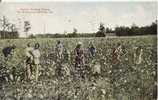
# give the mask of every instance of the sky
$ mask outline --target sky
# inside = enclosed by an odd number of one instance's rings
[[[31,31],[30,29],[29,33],[37,34],[48,33],[57,33],[72,32],[74,27],[75,28],[77,29],[79,33],[89,33],[96,32],[100,23],[103,23],[105,27],[109,27],[113,28],[117,26],[130,26],[134,23],[137,25],[142,26],[149,25],[154,21],[157,19],[157,2],[152,1],[152,2],[147,1],[139,2],[130,2],[132,1],[124,2],[116,2],[118,1],[112,2],[108,1],[104,2],[95,2],[97,1],[91,2],[38,2],[9,2],[9,0],[5,0],[5,2],[0,3],[0,18],[2,18],[2,16],[6,16],[6,17],[9,21],[9,22],[13,23],[17,26],[21,36],[24,36],[24,21],[30,21],[31,27]]]

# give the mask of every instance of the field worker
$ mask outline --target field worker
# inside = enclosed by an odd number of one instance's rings
[[[89,45],[88,50],[90,57],[94,57],[96,52],[96,48],[94,46],[92,42],[90,42]]]
[[[112,60],[114,64],[115,62],[115,64],[121,61],[120,57],[123,52],[122,49],[122,45],[119,43],[118,43],[116,48],[114,50],[113,48],[112,56]]]
[[[101,66],[100,62],[96,60],[95,62],[94,60],[94,64],[92,68],[92,72],[94,76],[94,77],[98,77],[101,73]]]
[[[56,54],[57,58],[61,59],[63,55],[62,56],[64,49],[63,45],[60,40],[58,41],[57,42],[55,49]]]
[[[136,52],[134,54],[134,61],[136,64],[140,64],[143,60],[142,58],[143,52],[143,50],[141,46],[140,46],[136,48]]]
[[[30,43],[28,43],[26,48],[25,48],[26,62],[27,76],[28,79],[32,78],[31,77],[32,71],[33,57],[32,53],[33,51],[33,47],[31,47]]]
[[[38,80],[39,69],[40,61],[40,57],[41,55],[39,49],[40,46],[39,43],[36,43],[34,48],[32,52],[33,58],[33,62],[35,66],[35,78],[37,82]]]
[[[3,52],[4,57],[12,56],[15,48],[17,47],[13,44],[12,46],[9,46],[2,49],[2,54]]]
[[[66,76],[68,78],[69,77],[71,73],[70,72],[69,64],[67,63],[63,63],[62,65],[62,69],[63,75],[66,79]]]
[[[78,42],[78,43],[74,51],[75,55],[75,66],[80,66],[84,65],[84,52],[82,48],[82,42]]]
[[[69,61],[70,59],[70,53],[68,49],[64,47],[64,49],[63,53],[64,59],[65,61]]]

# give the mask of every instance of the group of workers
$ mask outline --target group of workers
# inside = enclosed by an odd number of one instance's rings
[[[38,72],[39,74],[38,70],[39,72],[40,59],[41,53],[40,55],[39,47],[40,47],[39,43],[36,43],[34,47],[35,48],[31,47],[30,43],[28,43],[26,49],[25,50],[26,58],[26,62],[27,74],[27,78],[30,79],[34,71],[35,73],[35,78],[37,82],[38,78]],[[33,67],[34,66],[36,67]]]
[[[32,47],[30,43],[28,43],[26,48],[25,49],[25,58],[26,71],[27,75],[26,75],[28,80],[34,79],[35,78],[36,81],[38,81],[39,72],[40,60],[41,54],[39,48],[40,48],[40,44],[38,43],[34,43],[36,44]],[[74,50],[75,59],[74,57],[75,64],[74,62],[75,66],[76,69],[80,69],[84,66],[85,62],[85,50],[83,49],[82,42],[78,42]],[[57,44],[55,46],[55,52],[57,59],[62,59],[64,57],[63,54],[65,50],[63,43],[61,41],[57,41]],[[123,53],[122,49],[122,45],[119,43],[118,43],[116,48],[113,50],[112,57],[113,62],[119,62],[121,53]],[[136,64],[140,64],[142,61],[143,48],[139,47],[136,50],[136,54],[135,52],[134,57]],[[95,57],[96,53],[96,49],[93,43],[94,42],[90,42],[87,50],[88,52],[89,57]],[[4,55],[4,57],[8,57],[8,56],[13,54],[10,52],[16,48],[16,47],[14,44],[13,46],[5,47],[2,51]],[[94,64],[94,74],[96,73],[100,73],[101,67],[98,62],[95,66]],[[35,77],[33,77],[34,75]]]

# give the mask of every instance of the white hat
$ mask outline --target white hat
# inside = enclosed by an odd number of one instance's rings
[[[79,41],[78,44],[81,45],[82,45],[82,42]]]

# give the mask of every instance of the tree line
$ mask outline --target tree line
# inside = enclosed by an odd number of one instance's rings
[[[30,21],[24,21],[24,32],[28,38],[64,38],[83,37],[99,37],[114,36],[128,36],[145,35],[156,35],[157,33],[157,20],[156,20],[149,25],[143,26],[138,26],[135,24],[134,23],[131,27],[127,26],[118,26],[113,29],[107,26],[106,26],[102,23],[101,22],[98,28],[98,31],[94,33],[79,33],[77,28],[73,28],[73,31],[70,33],[65,32],[62,34],[58,33],[54,34],[48,33],[49,34],[43,33],[45,34],[40,34],[32,35],[34,34],[29,34],[30,28],[31,30],[31,25]],[[9,22],[9,21],[4,15],[0,20],[0,38],[21,38],[19,37],[20,33],[18,31],[17,25]]]
[[[69,38],[76,37],[101,37],[112,36],[110,35],[115,36],[131,36],[146,35],[156,35],[157,33],[157,20],[155,20],[155,21],[150,24],[152,25],[142,26],[140,27],[135,24],[134,23],[131,27],[125,26],[118,26],[114,28],[116,29],[114,29],[107,27],[105,28],[104,24],[102,23],[100,23],[98,30],[96,33],[78,33],[77,29],[75,28],[74,28],[72,33],[62,34],[57,33],[55,34],[42,34],[30,35],[30,38],[34,38],[38,37],[42,38],[46,37],[47,38],[61,38],[65,37]]]
[[[19,29],[16,24],[13,23],[8,20],[9,19],[5,17],[7,16],[3,16],[0,20],[0,38],[4,39],[9,38],[10,39],[19,38],[20,33],[19,33],[18,29],[19,31]],[[22,22],[24,23],[24,31],[26,35],[27,37],[28,35],[29,30],[30,32],[31,27],[30,23],[31,22],[27,21]]]
[[[153,24],[149,25],[140,27],[134,24],[130,27],[122,26],[117,27],[115,28],[115,32],[117,36],[128,36],[143,35],[156,35],[157,33],[157,20],[153,22],[151,23]]]
[[[9,22],[7,18],[4,16],[3,16],[1,20],[0,18],[0,38],[19,38],[19,35],[18,30],[15,24]]]

